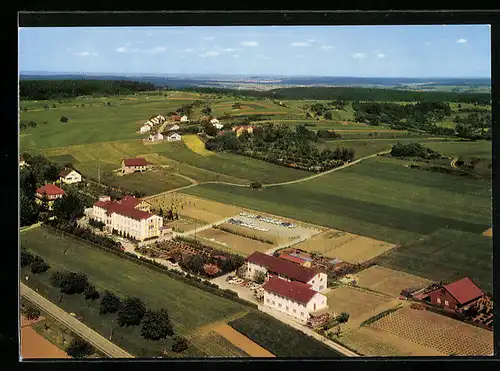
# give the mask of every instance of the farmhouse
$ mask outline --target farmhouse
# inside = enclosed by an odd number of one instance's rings
[[[428,299],[432,305],[440,306],[448,309],[457,310],[477,300],[485,294],[470,278],[466,277],[458,281],[449,284],[427,293]]]
[[[154,123],[151,121],[149,120],[144,124],[150,126],[150,128],[154,126]]]
[[[189,121],[187,116],[185,115],[181,117],[180,121],[183,122],[188,122]]]
[[[217,123],[212,123],[212,127],[213,126],[217,129],[219,130],[223,128],[224,126],[223,124]]]
[[[220,122],[218,119],[214,118],[210,120],[210,123],[213,124],[219,124]]]
[[[233,128],[232,131],[235,132],[237,137],[238,137],[245,132],[249,133],[247,134],[252,134],[254,129],[254,127],[252,126],[237,126]]]
[[[151,130],[151,126],[146,124],[145,125],[141,127],[139,131],[141,134],[144,133],[145,133]]]
[[[179,125],[176,124],[174,125],[167,130],[169,131],[175,131],[180,129]]]
[[[123,159],[122,162],[122,173],[131,173],[140,171],[140,172],[148,170],[149,166],[150,166],[148,162],[143,158],[133,158],[129,159]]]
[[[178,141],[182,140],[182,136],[176,133],[174,133],[167,137],[167,141],[169,142]]]
[[[19,165],[22,169],[22,167],[26,166],[26,163],[22,155],[21,157],[20,155],[19,160]]]
[[[36,192],[35,196],[36,198],[36,202],[40,204],[43,200],[45,195],[48,202],[48,208],[51,209],[53,205],[53,202],[57,199],[62,198],[65,193],[62,189],[53,184],[47,184],[42,187],[37,189]]]
[[[70,169],[65,169],[59,173],[59,178],[63,183],[70,184],[81,182],[82,178],[81,174],[79,174],[76,170]]]
[[[181,116],[177,115],[172,115],[171,118],[172,121],[179,121],[181,120]]]
[[[156,133],[158,134],[150,135],[148,138],[148,140],[153,141],[151,142],[160,141],[164,139],[164,136],[160,133]]]
[[[303,322],[307,322],[312,312],[318,311],[327,308],[327,300],[326,296],[313,290],[310,285],[299,282],[280,279],[274,276],[270,277],[263,287],[264,291],[264,305],[289,315]]]
[[[272,275],[287,281],[295,281],[310,285],[312,290],[319,291],[324,290],[327,286],[327,275],[324,273],[314,269],[304,267],[286,260],[259,252],[255,252],[246,258],[247,264],[247,277],[253,279],[256,272],[262,272],[266,274],[266,278]]]
[[[92,218],[105,224],[105,229],[109,232],[115,232],[122,235],[128,235],[139,241],[143,241],[146,239],[162,236],[163,218],[145,211],[137,209],[140,203],[135,206],[132,206],[135,201],[130,199],[123,199],[119,201],[112,201],[108,198],[102,198],[93,205]]]

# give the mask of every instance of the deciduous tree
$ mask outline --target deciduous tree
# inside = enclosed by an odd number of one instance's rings
[[[147,310],[142,321],[141,335],[145,338],[151,340],[157,340],[164,339],[174,334],[174,330],[172,322],[171,322],[166,309],[163,308],[158,310]]]
[[[144,303],[140,298],[136,297],[130,297],[124,300],[118,311],[118,315],[117,320],[119,325],[122,326],[129,327],[127,326],[139,325],[144,316],[146,311],[146,307]]]

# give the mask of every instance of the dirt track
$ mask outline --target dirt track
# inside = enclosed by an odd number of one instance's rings
[[[253,357],[275,357],[275,355],[232,328],[228,324],[224,324],[214,328],[214,332],[215,331],[226,339],[249,355]]]
[[[21,354],[22,358],[31,359],[38,359],[42,358],[55,359],[66,359],[71,358],[62,350],[40,335],[28,325],[21,329]]]

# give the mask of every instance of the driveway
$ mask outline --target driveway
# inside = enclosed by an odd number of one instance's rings
[[[235,271],[230,273],[216,278],[211,280],[210,282],[218,285],[222,289],[228,289],[237,292],[239,297],[245,300],[253,303],[258,305],[260,303],[254,298],[253,290],[246,287],[244,287],[231,283],[225,281],[228,276],[234,276],[236,275]]]

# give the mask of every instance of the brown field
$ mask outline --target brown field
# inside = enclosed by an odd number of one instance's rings
[[[63,358],[65,359],[72,358],[65,353],[65,352],[37,333],[31,326],[31,325],[44,319],[42,316],[36,321],[31,321],[25,320],[23,315],[21,319],[21,353],[22,358],[55,358],[59,359]]]
[[[410,288],[422,288],[430,285],[432,281],[400,271],[395,270],[375,265],[356,274],[358,286],[367,288],[371,290],[377,291],[390,296],[398,297],[403,289]]]
[[[493,354],[493,332],[470,325],[444,316],[424,310],[413,310],[408,306],[371,324],[369,327],[385,332],[390,333],[400,338],[408,340],[420,345],[434,349],[446,355],[454,354],[465,356],[477,356],[482,355],[487,356]]]
[[[493,228],[490,228],[484,232],[483,233],[484,236],[491,237],[493,236],[492,229]]]
[[[241,349],[232,343],[224,337],[213,330],[210,330],[190,341],[196,346],[196,347],[205,353],[207,357],[213,357],[236,358],[248,357],[250,356]]]
[[[246,353],[253,357],[275,357],[275,355],[271,353],[267,350],[254,342],[228,325],[227,324],[223,324],[214,329],[217,333],[221,335]]]
[[[275,244],[279,244],[277,243],[283,242],[283,239],[278,239],[278,236],[271,234],[268,232],[264,232],[243,227],[229,223],[222,223],[217,226],[227,229],[232,233],[237,234],[250,238],[254,237],[273,242],[269,245]]]
[[[195,229],[196,226],[200,227],[201,223],[197,223],[193,220],[187,219],[178,219],[180,220],[175,220],[167,223],[164,225],[171,227],[174,231],[184,233],[182,232],[187,232]]]
[[[198,220],[208,224],[209,223],[213,223],[235,215],[244,210],[238,207],[200,198],[193,196],[174,192],[172,193],[166,194],[147,200],[152,204],[154,208],[158,209],[161,207],[165,209],[172,204],[172,200],[176,199],[175,203],[182,205],[182,209],[180,206],[178,212],[180,216],[184,216],[188,218]]]
[[[326,295],[328,299],[329,311],[338,315],[342,312],[346,312],[350,314],[349,319],[345,326],[347,328],[357,328],[360,323],[377,314],[394,307],[400,302],[399,300],[390,298],[383,295],[368,292],[350,287],[338,287],[340,288],[331,289]]]
[[[397,356],[444,356],[446,355],[433,349],[417,344],[405,339],[398,337],[387,332],[368,327],[363,327],[347,333],[338,340],[344,344],[355,350],[359,353],[366,356],[392,357]]]
[[[295,246],[295,247],[309,252],[314,251],[330,258],[337,258],[347,262],[355,264],[370,260],[392,249],[395,245],[366,237],[360,236],[345,232],[330,229],[307,240]]]
[[[238,253],[245,256],[249,255],[255,251],[264,252],[272,248],[272,245],[248,238],[237,235],[217,229],[211,228],[203,231],[198,234],[199,236],[217,243],[221,245],[220,247],[232,252]]]

